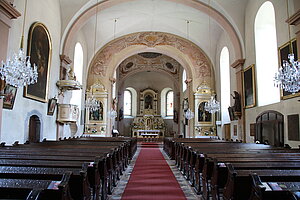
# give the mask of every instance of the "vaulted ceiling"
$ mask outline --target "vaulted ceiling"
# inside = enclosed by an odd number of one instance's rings
[[[221,35],[224,31],[221,25],[217,23],[214,19],[194,8],[184,5],[173,0],[133,0],[122,3],[119,3],[114,6],[104,9],[98,10],[98,14],[90,17],[78,32],[82,32],[90,48],[94,45],[96,16],[97,16],[97,36],[96,49],[99,49],[113,39],[125,35],[136,32],[149,31],[168,32],[190,40],[195,43],[206,52],[214,52],[214,49]],[[244,35],[244,13],[248,0],[197,0],[212,7],[224,16],[232,24],[242,42]],[[71,23],[85,10],[91,7],[98,2],[102,2],[104,0],[60,0],[61,7],[62,29],[62,34],[65,34]],[[118,2],[115,0],[109,0],[113,2]]]

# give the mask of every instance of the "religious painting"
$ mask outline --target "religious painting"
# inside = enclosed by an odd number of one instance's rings
[[[205,107],[205,103],[207,102],[202,102],[199,104],[198,111],[198,122],[211,122],[212,117],[211,114],[210,112],[209,114],[208,110],[207,112],[204,107]]]
[[[256,123],[251,123],[250,126],[250,136],[255,136],[256,130]]]
[[[292,43],[292,48],[294,55],[294,59],[295,61],[298,60],[297,42],[297,40],[295,39],[292,40],[286,43],[280,47],[278,48],[279,62],[279,67],[282,66],[284,60],[288,61],[288,54],[290,54],[291,45]],[[281,89],[281,99],[283,99],[283,100],[295,97],[300,96],[300,92],[295,93],[295,94],[285,91],[286,90]]]
[[[103,121],[103,103],[100,101],[98,101],[100,106],[98,110],[90,110],[89,113],[89,120],[96,121]]]
[[[50,65],[52,49],[51,40],[49,32],[45,26],[45,25],[39,22],[35,22],[37,23],[32,24],[29,31],[28,44],[28,48],[27,53],[30,58],[31,65],[36,64],[38,71],[38,78],[37,83],[30,85],[25,87],[24,92],[24,96],[35,100],[43,102],[47,102],[48,85]]]
[[[143,108],[148,109],[152,109],[153,107],[153,96],[149,94],[148,93],[145,97],[145,107]]]
[[[17,90],[17,88],[13,86],[7,85],[6,86],[4,89],[4,95],[5,95],[3,99],[3,108],[9,109],[13,109],[14,104],[16,96]]]
[[[51,98],[53,99],[49,99],[48,104],[48,108],[47,115],[53,115],[56,107],[57,101],[57,99],[55,98]]]
[[[255,106],[256,106],[256,94],[255,77],[255,70],[254,65],[255,64],[251,65],[245,69],[244,68],[243,77],[244,97],[244,107],[247,108],[251,108]]]

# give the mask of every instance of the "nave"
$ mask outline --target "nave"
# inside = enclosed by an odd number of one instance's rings
[[[300,200],[300,149],[284,148],[264,144],[244,143],[237,141],[227,141],[216,138],[165,138],[163,142],[141,142],[134,138],[117,137],[111,138],[75,137],[56,141],[44,141],[40,143],[32,143],[20,144],[16,141],[12,147],[1,142],[0,181],[0,199],[54,200],[148,200],[152,199],[165,200],[171,199],[180,200],[184,199],[193,200],[199,199],[206,200]]]

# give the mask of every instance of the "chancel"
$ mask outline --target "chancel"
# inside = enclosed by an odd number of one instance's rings
[[[300,42],[300,0],[61,0],[0,0],[0,140],[0,199],[62,199],[66,200],[149,199],[225,199],[281,199],[300,199],[300,141],[300,80],[299,52]]]

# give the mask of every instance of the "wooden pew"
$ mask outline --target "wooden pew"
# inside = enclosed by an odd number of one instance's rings
[[[50,200],[72,200],[69,190],[69,185],[68,183],[72,172],[66,172],[60,181],[47,180],[25,179],[12,179],[0,178],[0,199],[29,199]]]
[[[238,167],[234,168],[234,164],[225,164],[228,172],[228,178],[224,190],[223,195],[223,199],[250,199],[252,181],[250,175],[251,174],[256,174],[262,177],[266,181],[300,181],[300,168],[294,168],[284,169],[279,167],[281,166],[266,169],[258,167],[251,169],[251,167],[241,168]],[[220,199],[220,195],[213,194],[213,199]]]
[[[272,182],[262,182],[260,176],[256,174],[252,174],[251,176],[253,185],[251,195],[249,199],[250,200],[295,200],[299,199],[300,182],[296,180],[292,181],[273,180]]]

